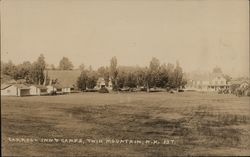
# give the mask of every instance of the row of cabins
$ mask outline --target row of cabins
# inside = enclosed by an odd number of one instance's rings
[[[17,83],[17,82],[13,80],[6,84],[1,84],[1,95],[10,96],[17,96],[38,95],[46,95],[54,93],[59,94],[72,93],[75,89],[77,80],[81,73],[81,71],[79,70],[47,70],[44,72],[45,76],[45,80],[48,80],[42,85],[31,85],[23,83]],[[104,87],[110,90],[112,89],[112,83],[110,79],[106,81],[103,77],[99,77],[101,78],[98,78],[97,83],[94,89],[98,90],[99,89],[104,88]],[[57,84],[52,82],[56,80]],[[49,85],[45,85],[46,84],[50,84]]]
[[[48,95],[53,93],[60,94],[64,94],[69,93],[71,92],[71,88],[67,87],[64,87],[58,84],[45,86],[41,85],[36,85],[20,84],[17,83],[13,84],[5,84],[1,85],[1,96],[21,96],[38,95]]]
[[[19,96],[38,95],[59,94],[64,94],[71,93],[74,89],[74,87],[72,86],[63,86],[59,84],[50,85],[46,86],[42,85],[32,85],[21,83],[9,83],[5,84],[2,84],[1,87],[1,95],[6,96]],[[94,89],[99,90],[97,89],[106,88],[112,91],[112,84],[110,79],[108,83],[107,84],[105,80],[101,77],[97,80],[97,84]]]

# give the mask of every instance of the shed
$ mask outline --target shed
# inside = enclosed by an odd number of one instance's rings
[[[53,93],[54,92],[58,94],[63,94],[63,87],[59,84],[53,84],[55,85],[50,85],[46,86],[47,88],[47,93]]]
[[[1,85],[1,96],[25,96],[30,95],[30,88],[27,86],[23,84],[5,84]]]
[[[47,87],[46,86],[38,85],[31,85],[29,86],[30,90],[30,95],[46,95],[47,93]]]

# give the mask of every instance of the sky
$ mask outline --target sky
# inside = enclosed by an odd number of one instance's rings
[[[66,0],[1,0],[1,60],[6,62],[10,60],[17,64],[27,61],[35,61],[40,54],[44,54],[47,63],[58,66],[60,59],[64,56],[69,58],[77,68],[82,63],[87,66],[91,65],[95,69],[99,67],[108,65],[112,56],[116,56],[118,60],[118,64],[132,66],[136,65],[143,66],[147,66],[152,58],[156,57],[163,63],[176,63],[177,59],[185,72],[196,71],[211,71],[215,66],[219,66],[224,72],[233,76],[249,76],[249,4],[247,0],[133,0]]]

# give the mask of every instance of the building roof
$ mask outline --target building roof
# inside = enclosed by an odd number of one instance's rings
[[[188,77],[189,80],[200,81],[208,81],[210,82],[217,77],[219,77],[224,78],[223,74],[218,73],[220,74],[208,73],[201,73],[203,74],[199,73],[194,74],[190,75]]]
[[[231,80],[229,83],[230,85],[237,84],[239,85],[245,83],[249,84],[249,81],[247,80]]]
[[[1,84],[1,90],[5,89],[11,86],[12,86],[12,84],[8,84],[4,83],[5,84]]]
[[[76,86],[77,80],[81,73],[81,71],[79,70],[49,70],[45,71],[45,74],[48,74],[48,79],[53,79],[53,80],[57,79],[59,83],[62,87],[72,87]]]
[[[97,81],[97,83],[105,82],[105,79],[103,77],[99,77]]]
[[[23,84],[12,84],[15,86],[20,89],[29,89],[29,87],[27,85]]]
[[[29,85],[31,86],[35,86],[36,88],[43,89],[47,89],[47,87],[42,85]]]
[[[47,86],[51,86],[57,89],[65,88],[60,84],[52,84],[54,85],[49,85]]]
[[[29,87],[27,85],[23,84],[1,84],[1,90],[5,89],[11,86],[14,86],[20,89],[29,89]]]

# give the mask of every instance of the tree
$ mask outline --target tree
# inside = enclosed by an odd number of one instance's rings
[[[125,80],[126,74],[124,70],[119,70],[119,72],[117,78],[117,87],[119,88],[123,88],[125,85]]]
[[[159,87],[166,88],[167,86],[167,84],[169,80],[169,78],[167,70],[167,66],[165,63],[160,66],[159,75],[159,82],[157,83],[157,87]]]
[[[87,89],[88,87],[88,89],[92,89],[96,86],[97,78],[97,73],[95,71],[91,70],[83,70],[77,80],[77,85],[79,89],[83,91]]]
[[[113,90],[117,90],[118,86],[117,85],[117,78],[118,74],[117,65],[117,61],[116,57],[112,57],[112,58],[110,62],[110,73],[111,79],[113,86]]]
[[[146,86],[146,67],[141,67],[143,68],[139,67],[136,67],[135,71],[136,79],[136,83],[137,87],[144,86]]]
[[[174,79],[174,88],[180,88],[182,85],[182,81],[183,75],[182,68],[180,66],[178,60],[176,63],[176,67],[173,74],[174,76],[173,75]]]
[[[105,81],[105,84],[108,85],[109,80],[110,76],[110,72],[109,67],[107,67],[101,66],[101,67],[97,69],[97,76],[99,77],[103,77]]]
[[[32,76],[30,76],[32,80],[33,83],[39,84],[39,85],[43,83],[44,79],[44,72],[46,65],[45,58],[42,53],[38,58],[37,61],[32,64],[31,72],[30,75]]]
[[[153,57],[151,61],[150,60],[149,71],[148,75],[149,83],[148,81],[149,88],[154,87],[156,87],[160,80],[159,79],[160,63],[160,62],[157,58]]]
[[[168,79],[166,87],[169,88],[174,88],[175,87],[175,83],[174,79],[175,81],[174,74],[174,64],[168,63],[166,69],[167,67],[166,72],[168,74],[166,74],[168,77]]]
[[[2,66],[1,64],[1,72],[6,75],[11,76],[13,79],[15,77],[16,69],[17,71],[16,66],[11,62],[13,61],[9,61],[8,63],[1,62]]]
[[[87,73],[87,79],[86,86],[88,89],[92,89],[96,86],[97,78],[98,80],[97,76],[97,73],[95,71],[91,70],[90,69]]]
[[[59,63],[59,69],[62,70],[72,70],[73,69],[73,65],[71,61],[66,57],[63,57]]]
[[[54,64],[51,64],[50,67],[51,70],[56,70],[56,68]]]
[[[226,83],[230,82],[232,79],[232,77],[226,74],[224,75],[223,75],[226,80]]]
[[[80,70],[83,71],[85,70],[85,65],[82,63],[79,67]]]
[[[16,66],[16,73],[14,78],[17,79],[25,79],[27,83],[28,82],[32,82],[31,74],[32,64],[28,61],[27,61],[23,62],[23,63]]]
[[[80,75],[77,80],[77,85],[78,89],[80,89],[82,91],[86,90],[87,86],[88,76],[87,77],[87,72],[86,71],[82,71]]]
[[[125,82],[124,83],[125,87],[134,88],[136,87],[136,79],[135,74],[132,73],[134,72],[128,72],[125,78]]]

